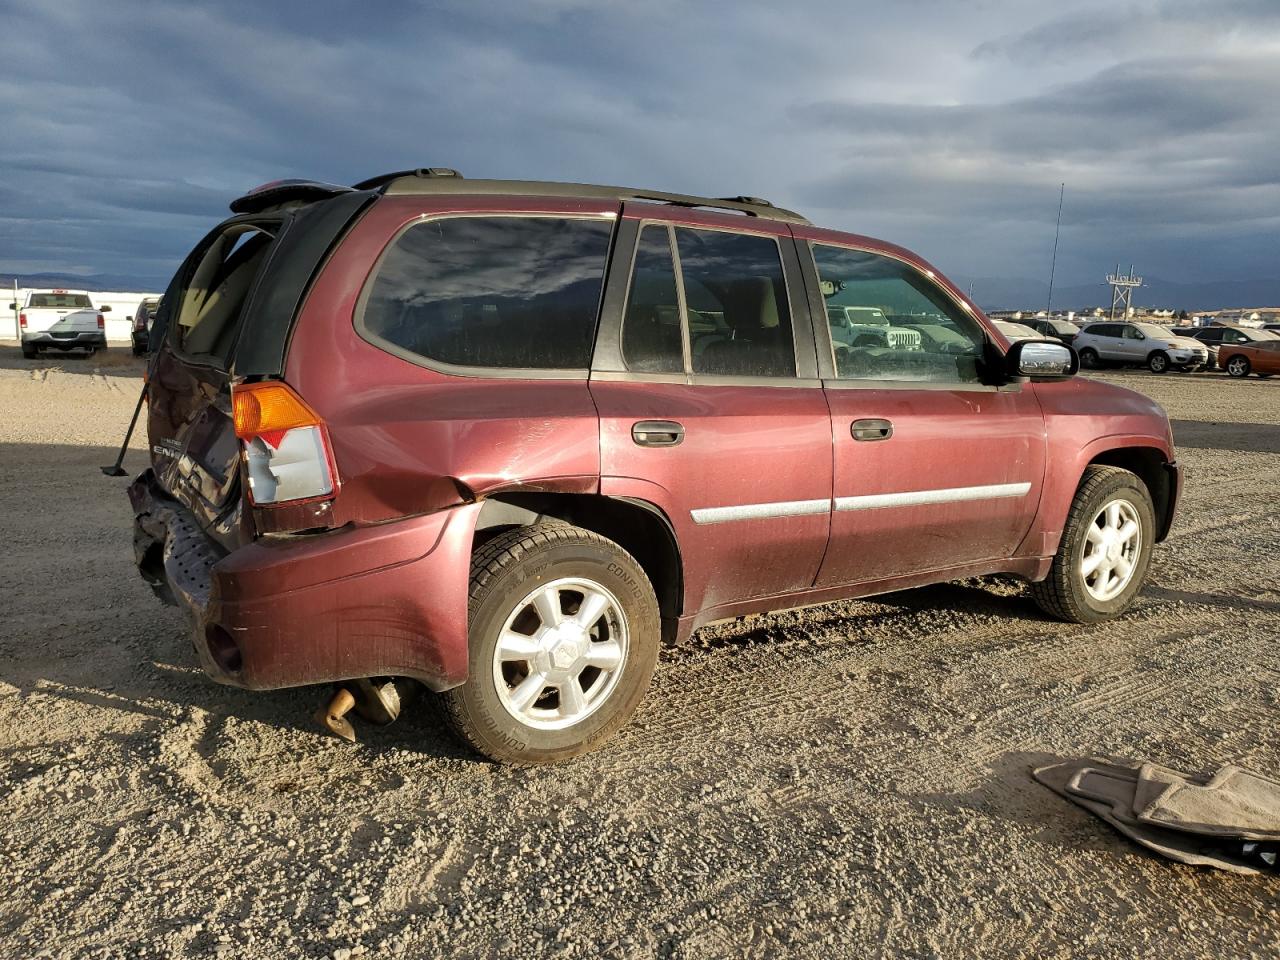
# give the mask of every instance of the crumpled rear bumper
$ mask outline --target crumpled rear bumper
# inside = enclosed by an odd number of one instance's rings
[[[254,689],[268,689],[376,676],[409,676],[438,691],[463,683],[467,675],[467,590],[472,539],[479,503],[371,527],[347,528],[323,534],[262,539],[228,553],[204,535],[190,511],[160,490],[150,469],[136,479],[128,490],[135,514],[134,555],[142,574],[162,598],[176,602],[191,618],[191,640],[204,670],[218,682]]]

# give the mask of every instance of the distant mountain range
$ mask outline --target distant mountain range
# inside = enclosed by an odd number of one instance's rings
[[[169,278],[155,278],[110,274],[78,275],[55,273],[9,274],[0,274],[0,287],[12,290],[15,279],[19,288],[59,288],[100,291],[162,292],[169,282]]]
[[[1156,278],[1146,278],[1143,287],[1134,289],[1133,306],[1150,306],[1192,311],[1231,308],[1273,306],[1280,304],[1280,275],[1242,281],[1215,281],[1195,283],[1183,283]],[[961,290],[970,291],[973,298],[984,310],[1043,309],[1047,303],[1048,287],[1047,282],[1025,279],[952,277]],[[1063,310],[1100,306],[1109,307],[1111,300],[1110,288],[1104,283],[1083,285],[1054,285],[1053,308]]]

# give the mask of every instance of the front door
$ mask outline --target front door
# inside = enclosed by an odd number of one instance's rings
[[[609,277],[591,385],[601,424],[601,493],[646,501],[664,512],[677,534],[685,573],[683,613],[693,614],[738,601],[808,589],[817,573],[828,536],[832,473],[828,409],[816,370],[806,304],[795,249],[784,223],[761,219],[744,227],[740,218],[644,205],[625,207]]]
[[[830,544],[817,581],[818,587],[873,581],[1012,556],[1031,526],[1040,497],[1045,466],[1045,427],[1034,392],[1019,385],[999,388],[982,383],[981,365],[986,337],[979,323],[931,280],[906,261],[873,252],[817,242],[812,244],[818,290],[828,305],[876,308],[891,335],[879,345],[832,351],[825,380],[834,448],[834,505]]]

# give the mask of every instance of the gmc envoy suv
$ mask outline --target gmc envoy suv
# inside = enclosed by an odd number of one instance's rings
[[[329,720],[353,706],[388,719],[386,691],[407,678],[439,693],[456,732],[485,756],[518,764],[555,761],[596,747],[628,720],[646,692],[660,648],[715,620],[979,575],[1020,576],[1048,615],[1083,624],[1123,614],[1143,584],[1154,547],[1169,532],[1181,484],[1168,421],[1160,406],[1132,391],[1077,377],[1073,350],[1056,340],[1009,342],[955,286],[905,248],[824,228],[757,198],[718,199],[613,187],[465,179],[449,169],[423,169],[381,176],[350,187],[307,181],[274,181],[233,202],[232,215],[201,240],[172,279],[153,329],[147,412],[152,466],[131,484],[137,565],[159,594],[189,611],[197,657],[215,681],[255,689],[338,683]],[[902,334],[862,344],[831,329],[851,316],[878,316]]]

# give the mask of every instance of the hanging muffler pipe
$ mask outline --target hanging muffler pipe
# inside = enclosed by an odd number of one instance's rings
[[[420,685],[407,678],[359,678],[340,685],[326,706],[317,713],[317,720],[332,733],[351,742],[356,742],[355,730],[347,716],[353,709],[364,719],[377,725],[387,725],[397,719],[404,704],[410,701],[418,692]]]

